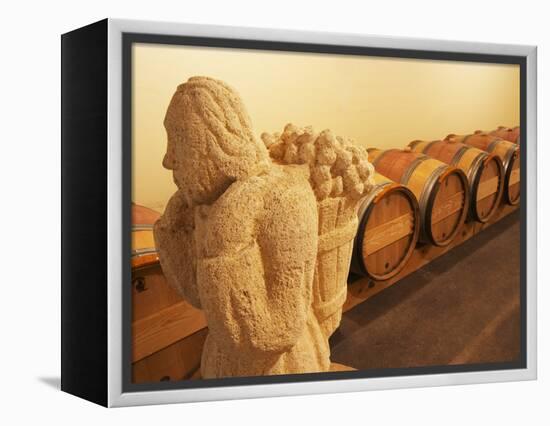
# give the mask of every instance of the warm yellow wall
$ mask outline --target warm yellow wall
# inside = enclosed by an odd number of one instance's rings
[[[348,137],[367,147],[401,147],[411,140],[441,138],[452,132],[459,133],[471,132],[477,129],[491,129],[501,125],[519,125],[519,66],[502,65],[313,54],[250,51],[242,50],[151,45],[141,44],[133,47],[133,174],[134,180],[133,201],[160,210],[175,189],[170,173],[161,167],[166,141],[163,120],[167,106],[177,85],[196,75],[205,75],[224,80],[239,92],[250,114],[256,133],[280,131],[289,121],[299,126],[312,125],[318,130],[329,128],[337,134]]]

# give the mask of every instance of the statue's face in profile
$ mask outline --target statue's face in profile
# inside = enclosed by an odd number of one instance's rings
[[[251,173],[255,173],[260,166],[268,167],[268,155],[264,146],[255,141],[250,130],[249,120],[239,99],[226,87],[208,79],[196,78],[178,88],[168,107],[164,122],[167,133],[167,150],[163,160],[163,166],[172,171],[174,182],[189,205],[210,204],[222,195],[232,183]]]
[[[167,133],[167,149],[163,161],[163,167],[172,171],[174,183],[185,197],[188,205],[210,203],[220,196],[223,191],[227,186],[227,177],[219,170],[208,156],[207,128],[195,114],[188,114],[180,117],[177,123],[166,122],[165,126]]]
[[[184,143],[178,143],[184,132],[180,132],[176,129],[171,128],[170,126],[166,126],[167,136],[167,149],[163,159],[163,167],[173,172],[173,179],[178,189],[182,189],[187,186],[185,173],[182,172],[185,170],[185,155],[181,152],[183,147]]]
[[[173,180],[176,185],[184,194],[188,204],[192,204],[195,198],[194,193],[199,185],[198,178],[199,171],[197,154],[197,150],[193,148],[193,143],[186,136],[185,130],[182,125],[175,127],[167,124],[166,128],[167,134],[167,149],[163,161],[163,167],[172,171]]]

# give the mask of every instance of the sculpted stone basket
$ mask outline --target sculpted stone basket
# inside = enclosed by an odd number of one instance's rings
[[[342,307],[345,301],[347,293],[347,280],[353,247],[353,242],[358,224],[356,212],[347,199],[341,197],[337,198],[329,198],[318,202],[319,237],[318,250],[313,287],[313,303],[314,311],[323,331],[328,339],[340,324],[342,313]]]
[[[357,210],[359,199],[372,188],[374,172],[372,166],[368,163],[366,151],[339,137],[334,137],[330,131],[324,131],[316,135],[312,128],[300,129],[289,123],[282,134],[269,135],[265,133],[261,136],[275,162],[290,165],[295,164],[308,166],[310,171],[310,183],[317,197],[318,225],[318,249],[313,284],[313,310],[323,332],[328,340],[341,322],[342,309],[347,293],[347,280],[353,249],[353,243],[358,225]]]

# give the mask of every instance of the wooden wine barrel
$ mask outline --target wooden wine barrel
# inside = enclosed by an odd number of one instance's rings
[[[132,255],[131,259],[132,273],[131,313],[132,317],[132,383],[138,383],[179,380],[191,378],[199,370],[202,350],[207,332],[204,314],[189,304],[171,287],[167,283],[161,268],[153,236],[153,226],[160,214],[145,207],[132,204]]]
[[[520,195],[520,154],[518,145],[487,133],[481,132],[468,135],[460,135],[450,134],[445,139],[464,143],[490,153],[497,155],[501,160],[503,164],[505,172],[504,189],[505,198],[508,204],[515,205],[519,203]]]
[[[520,127],[518,126],[510,128],[503,126],[499,126],[498,128],[488,133],[495,136],[497,136],[508,141],[515,143],[520,144]],[[482,133],[481,131],[477,131],[474,133]]]
[[[390,279],[401,271],[412,254],[418,240],[420,229],[420,215],[418,203],[415,196],[407,187],[396,183],[377,173],[374,177],[375,183],[374,187],[362,201],[358,210],[359,224],[354,243],[351,270],[357,274],[369,276],[374,279],[380,281]]]
[[[388,150],[369,149],[369,160],[374,166],[377,172],[396,182],[400,183],[408,187],[416,197],[419,203],[421,222],[420,240],[439,246],[445,246],[449,244],[460,230],[463,225],[468,212],[469,198],[469,189],[467,179],[464,173],[459,169],[441,162],[426,155],[405,150],[392,149]]]
[[[417,140],[409,144],[411,150],[428,155],[450,165],[458,167],[466,174],[470,187],[470,214],[473,219],[483,223],[487,222],[498,206],[503,192],[504,182],[504,170],[502,162],[498,156],[455,141],[421,141]]]
[[[156,220],[160,217],[160,213],[148,208],[136,204],[132,204],[132,232],[131,241],[132,251],[131,256],[132,268],[139,268],[157,264],[159,260],[157,251],[155,247],[153,232],[153,227]]]

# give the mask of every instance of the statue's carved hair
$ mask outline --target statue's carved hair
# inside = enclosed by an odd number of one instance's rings
[[[177,134],[184,131],[187,137],[192,136],[185,143],[195,144],[194,148],[198,150],[209,159],[228,177],[238,180],[258,173],[269,166],[269,157],[265,146],[254,137],[250,120],[243,103],[237,93],[226,84],[218,80],[206,77],[192,77],[185,83],[179,85],[172,99],[165,118],[165,126]]]

